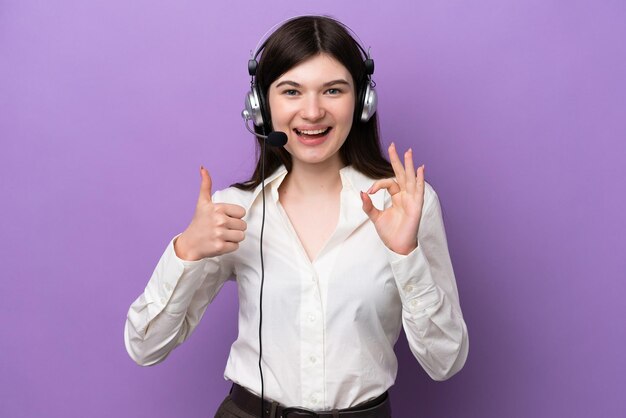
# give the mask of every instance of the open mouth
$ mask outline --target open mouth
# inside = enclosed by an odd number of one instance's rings
[[[328,134],[328,132],[333,128],[329,127],[328,127],[324,129],[310,130],[302,130],[294,129],[294,130],[298,136],[305,138],[315,139],[316,138],[320,138]]]

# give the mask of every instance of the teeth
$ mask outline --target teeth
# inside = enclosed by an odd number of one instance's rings
[[[324,129],[314,130],[297,130],[301,133],[307,135],[314,135],[322,133],[328,130],[328,128]]]

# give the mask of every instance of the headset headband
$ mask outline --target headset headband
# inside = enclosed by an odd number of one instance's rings
[[[277,23],[267,30],[256,44],[255,49],[250,51],[250,58],[248,68],[249,74],[254,77],[256,73],[256,68],[258,64],[257,57],[265,47],[268,39],[274,32],[277,27],[281,27],[288,22],[304,17],[322,17],[331,20],[340,25],[347,30],[349,34],[354,40],[357,46],[362,53],[365,59],[364,61],[367,75],[372,75],[374,71],[374,62],[371,58],[370,51],[372,47],[365,48],[359,36],[347,25],[330,16],[318,15],[298,15],[284,20]]]

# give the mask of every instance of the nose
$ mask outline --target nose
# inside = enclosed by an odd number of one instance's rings
[[[324,117],[325,111],[319,97],[316,95],[311,95],[307,97],[303,104],[303,107],[301,111],[301,118],[308,120],[318,120]]]

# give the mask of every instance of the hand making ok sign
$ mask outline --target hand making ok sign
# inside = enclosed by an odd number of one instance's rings
[[[380,237],[385,245],[394,252],[405,255],[414,250],[418,246],[417,237],[424,200],[424,165],[414,169],[412,152],[410,148],[404,155],[404,167],[402,164],[396,151],[395,146],[392,142],[388,149],[390,161],[396,177],[383,179],[376,181],[367,192],[361,192],[361,197],[363,204],[363,209],[373,223]],[[391,196],[392,206],[382,210],[375,208],[369,196],[382,188],[386,189]]]

